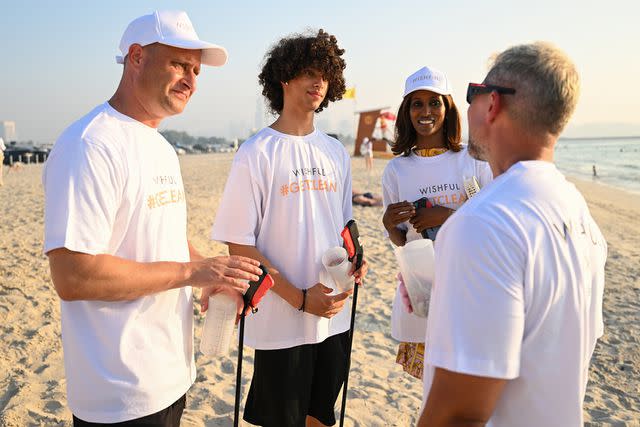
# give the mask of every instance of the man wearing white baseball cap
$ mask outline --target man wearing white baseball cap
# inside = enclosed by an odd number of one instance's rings
[[[193,301],[191,287],[213,287],[212,292],[227,292],[241,300],[240,292],[247,288],[245,280],[258,280],[259,262],[240,256],[204,258],[187,241],[185,194],[178,160],[174,150],[157,129],[162,119],[182,112],[194,92],[201,64],[220,66],[226,62],[227,54],[224,48],[199,40],[186,13],[158,11],[134,20],[125,30],[120,46],[124,67],[121,81],[113,97],[67,128],[56,142],[43,172],[45,196],[45,252],[48,256],[53,284],[61,299],[62,340],[67,384],[67,398],[75,426],[107,425],[179,426],[187,391],[196,377],[193,353]]]

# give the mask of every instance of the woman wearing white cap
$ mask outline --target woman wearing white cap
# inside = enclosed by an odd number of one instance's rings
[[[445,74],[433,68],[423,67],[408,77],[405,84],[404,98],[399,108],[395,128],[395,139],[392,150],[396,157],[389,162],[385,169],[382,180],[385,212],[382,220],[388,237],[395,246],[403,246],[410,241],[423,238],[429,238],[435,241],[437,230],[447,219],[468,198],[462,181],[475,178],[482,187],[493,178],[488,164],[471,158],[461,143],[461,130],[459,113],[451,95],[451,88]],[[404,284],[400,281],[393,304],[392,317],[392,336],[400,342],[397,360],[408,373],[422,379],[422,363],[426,326],[426,317],[419,317],[413,313]]]

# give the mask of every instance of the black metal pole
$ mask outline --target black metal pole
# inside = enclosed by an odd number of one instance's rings
[[[353,296],[353,302],[352,304],[351,319],[349,337],[347,353],[347,357],[345,378],[343,387],[342,402],[342,407],[340,417],[340,427],[343,427],[344,423],[344,418],[346,410],[346,405],[348,386],[348,380],[350,368],[351,353],[354,333],[356,309],[358,293],[358,289],[360,285],[355,284]]]
[[[242,369],[243,353],[244,327],[245,322],[245,318],[246,304],[240,317],[239,332],[239,339],[238,354],[237,365],[236,388],[235,398],[234,417],[234,427],[238,427],[239,423],[239,413],[240,405],[241,385]]]

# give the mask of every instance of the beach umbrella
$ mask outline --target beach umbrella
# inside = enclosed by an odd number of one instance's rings
[[[382,112],[380,115],[380,117],[385,119],[387,120],[394,121],[396,120],[396,116],[393,113],[389,112]]]

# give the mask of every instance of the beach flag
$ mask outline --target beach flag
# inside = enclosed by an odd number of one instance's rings
[[[345,99],[355,99],[356,97],[356,88],[354,87],[350,88],[348,88],[344,93],[342,98]]]

